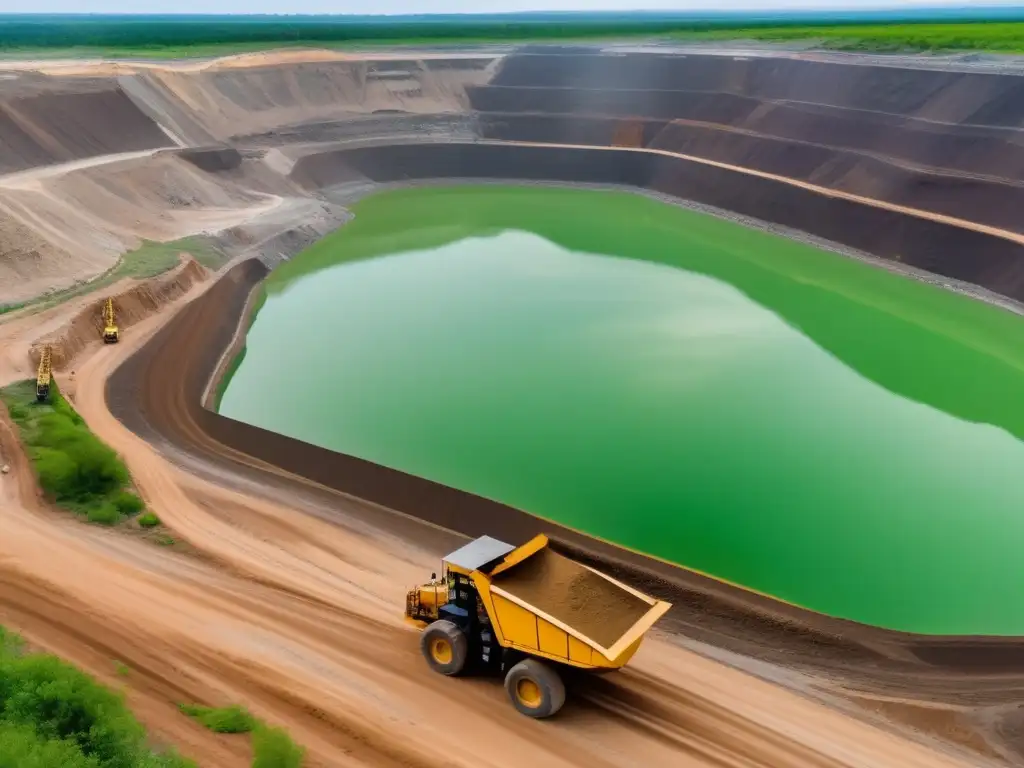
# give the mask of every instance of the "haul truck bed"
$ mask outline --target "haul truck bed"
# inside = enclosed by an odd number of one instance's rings
[[[406,617],[425,628],[421,646],[429,665],[442,674],[457,675],[472,667],[506,673],[506,689],[515,706],[525,714],[542,718],[559,710],[566,694],[557,668],[572,667],[595,670],[620,668],[634,655],[648,629],[670,608],[669,604],[650,597],[606,575],[550,550],[547,538],[541,534],[518,548],[485,536],[446,556],[444,579],[421,586],[407,595]]]
[[[617,582],[549,549],[543,549],[523,562],[492,579],[492,594],[515,598],[536,616],[547,616],[590,639],[602,648],[609,649],[652,609],[656,602],[637,595]]]

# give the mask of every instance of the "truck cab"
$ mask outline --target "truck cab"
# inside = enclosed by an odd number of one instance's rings
[[[119,330],[117,326],[111,325],[104,326],[103,335],[104,343],[117,343],[119,340]]]

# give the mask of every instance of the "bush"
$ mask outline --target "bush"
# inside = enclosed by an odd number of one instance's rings
[[[21,655],[19,637],[0,629],[0,768],[196,768],[195,764],[172,751],[161,755],[154,754],[147,748],[145,731],[126,707],[123,696],[102,686],[86,674],[52,656],[37,654]]]
[[[48,741],[43,739],[30,726],[16,726],[0,722],[0,768],[97,768],[100,764],[93,758],[86,757],[74,742],[57,740]]]
[[[252,738],[252,744],[254,757],[251,768],[301,768],[306,750],[294,743],[285,730],[261,726],[254,731]]]
[[[108,525],[116,524],[124,516],[130,516],[142,511],[144,504],[138,496],[126,489],[130,479],[127,469],[114,451],[92,434],[80,416],[60,394],[54,381],[48,403],[35,402],[35,381],[28,380],[0,389],[0,397],[7,406],[32,459],[41,487],[58,505],[75,512],[85,514],[90,521]]]
[[[208,729],[218,733],[249,733],[256,727],[257,721],[247,710],[237,705],[221,708],[211,708],[198,705],[187,705],[183,704],[179,706],[183,713],[195,719]]]
[[[54,412],[42,416],[37,421],[39,436],[34,454],[41,486],[58,501],[71,501],[82,502],[117,491],[129,481],[127,470],[113,451],[80,425],[76,425],[65,415]]]
[[[157,526],[161,523],[159,519],[153,512],[147,512],[147,513],[139,517],[138,524],[144,528],[152,528]]]
[[[93,523],[110,526],[115,525],[121,520],[121,515],[116,506],[108,501],[89,506],[86,514],[88,521]]]
[[[127,517],[134,516],[143,510],[145,505],[141,498],[134,493],[126,491],[121,491],[114,497],[114,503],[120,513]]]
[[[0,699],[4,703],[3,718],[9,724],[32,727],[41,739],[70,741],[77,745],[84,756],[94,758],[97,766],[104,768],[133,768],[140,754],[145,736],[144,730],[127,709],[121,696],[104,688],[80,671],[51,656],[29,655],[6,660],[0,682]]]

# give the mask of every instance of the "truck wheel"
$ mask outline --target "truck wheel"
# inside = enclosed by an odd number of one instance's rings
[[[449,676],[460,675],[465,668],[468,656],[468,640],[464,632],[452,622],[447,620],[438,620],[430,624],[424,631],[421,637],[421,650],[429,666],[436,672]]]
[[[566,693],[563,681],[555,669],[535,659],[527,659],[516,664],[508,672],[505,679],[505,689],[513,704],[520,713],[535,718],[549,717],[557,713],[564,704]]]

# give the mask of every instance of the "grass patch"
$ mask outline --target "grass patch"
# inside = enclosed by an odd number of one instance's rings
[[[301,768],[304,761],[305,749],[294,742],[285,730],[262,725],[253,732],[252,743],[254,757],[251,768]]]
[[[252,732],[258,725],[257,719],[245,709],[237,705],[221,708],[212,708],[194,704],[190,705],[183,704],[179,706],[183,713],[195,719],[208,729],[215,732],[235,734]]]
[[[35,399],[35,380],[26,380],[0,389],[0,395],[18,429],[40,484],[47,496],[59,506],[87,518],[91,522],[106,525],[115,525],[127,516],[142,510],[142,500],[128,490],[130,476],[121,458],[92,433],[79,415],[60,394],[56,381],[52,382],[48,402],[37,403]]]
[[[141,528],[152,528],[160,525],[160,520],[153,512],[147,512],[147,513],[139,517],[138,522]]]
[[[218,269],[226,260],[224,253],[217,247],[213,238],[202,236],[191,236],[177,240],[165,242],[144,241],[140,247],[125,254],[115,271],[114,280],[129,277],[140,279],[156,276],[173,268],[179,263],[179,254],[183,252],[189,253],[202,265],[211,269]]]
[[[285,730],[269,726],[255,717],[244,708],[236,705],[222,708],[211,708],[195,704],[187,705],[181,703],[180,708],[183,713],[195,719],[211,731],[230,734],[251,733],[253,756],[252,768],[301,768],[304,761],[305,749],[294,742]]]
[[[0,305],[0,315],[30,306],[35,306],[44,309],[92,291],[98,290],[124,278],[143,279],[154,277],[172,269],[179,264],[179,253],[187,252],[205,267],[215,271],[227,261],[227,256],[211,236],[191,236],[163,243],[146,240],[136,249],[125,253],[114,267],[89,281],[24,302]]]
[[[114,505],[120,514],[128,517],[133,516],[141,512],[144,508],[144,503],[140,497],[134,493],[127,491],[122,491],[117,494],[113,500]]]
[[[964,23],[845,24],[756,26],[674,32],[673,37],[703,40],[730,40],[745,39],[781,42],[810,41],[821,47],[838,50],[888,52],[911,51],[984,51],[1008,53],[1024,52],[1024,22],[970,22]]]
[[[104,687],[88,675],[53,656],[24,652],[22,643],[12,634],[0,629],[0,720],[0,768],[178,768],[196,768],[195,763],[174,753],[156,754],[148,746],[145,730],[128,709],[122,695]]]

